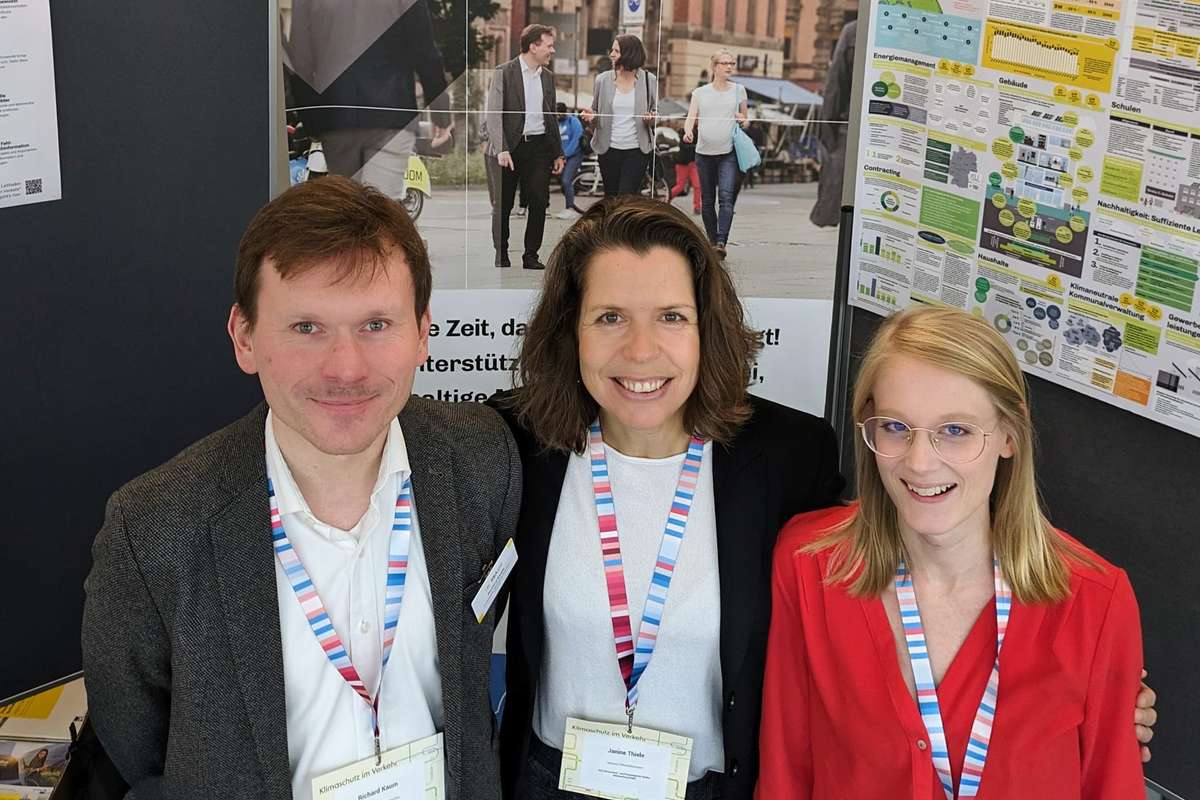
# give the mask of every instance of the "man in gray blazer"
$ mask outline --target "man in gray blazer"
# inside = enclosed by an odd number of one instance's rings
[[[508,247],[510,229],[509,220],[518,184],[528,205],[522,266],[527,269],[544,269],[539,253],[543,238],[551,174],[558,175],[562,171],[565,161],[557,124],[554,76],[547,68],[554,53],[555,31],[550,27],[533,23],[523,30],[520,39],[521,55],[496,67],[489,87],[486,120],[488,136],[487,159],[490,186],[497,190],[492,209],[495,267],[510,267]]]
[[[416,368],[428,358],[430,267],[421,238],[402,208],[376,190],[336,176],[291,188],[255,215],[239,247],[229,329],[239,367],[260,377],[266,403],[114,493],[93,550],[94,566],[87,580],[82,644],[91,718],[102,743],[136,798],[312,798],[314,779],[383,768],[406,780],[444,781],[447,798],[498,800],[500,793],[496,732],[488,689],[495,602],[479,621],[470,604],[514,531],[521,492],[520,463],[509,430],[495,412],[479,404],[444,404],[410,396]],[[397,765],[415,752],[416,779]]]

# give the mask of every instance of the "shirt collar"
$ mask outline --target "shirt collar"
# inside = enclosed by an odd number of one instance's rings
[[[536,76],[540,75],[542,68],[540,64],[535,68],[530,68],[523,57],[518,56],[523,74]]]
[[[268,473],[271,477],[280,516],[303,512],[313,519],[316,519],[299,489],[278,445],[273,428],[273,411],[268,411],[264,435]],[[398,475],[402,481],[411,471],[405,441],[398,419],[393,418],[389,427],[375,485],[372,491],[372,503],[392,475]]]

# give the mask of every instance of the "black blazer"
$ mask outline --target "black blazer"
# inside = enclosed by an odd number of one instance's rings
[[[838,471],[838,450],[833,430],[822,419],[752,396],[753,416],[730,444],[713,446],[713,472],[721,596],[720,657],[724,711],[722,726],[725,760],[724,797],[728,800],[751,800],[758,773],[758,743],[766,649],[771,607],[771,575],[773,548],[779,529],[795,514],[836,504],[845,482]],[[518,798],[532,733],[532,714],[542,657],[544,576],[552,531],[569,457],[561,452],[543,453],[531,433],[517,425],[513,414],[502,407],[504,392],[491,400],[510,424],[522,461],[525,482],[515,542],[520,556],[512,578],[507,640],[507,694],[501,729],[501,771],[505,800]]]

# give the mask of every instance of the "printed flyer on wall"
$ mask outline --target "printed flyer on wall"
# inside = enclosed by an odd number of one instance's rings
[[[49,0],[21,0],[0,3],[0,208],[61,199],[61,181],[53,54]]]
[[[858,159],[850,295],[852,304],[884,315],[917,302],[955,307],[979,316],[1005,337],[1025,370],[1200,437],[1200,306],[1195,293],[1200,274],[1200,14],[1182,0],[877,0],[870,17]]]

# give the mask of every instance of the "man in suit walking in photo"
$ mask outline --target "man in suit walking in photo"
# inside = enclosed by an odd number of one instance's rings
[[[137,798],[225,797],[310,800],[328,787],[353,785],[369,794],[377,778],[422,793],[430,787],[451,800],[499,800],[502,792],[488,679],[496,606],[488,605],[480,622],[470,604],[514,531],[521,492],[520,462],[511,435],[497,414],[479,403],[446,404],[411,396],[416,370],[429,356],[431,271],[425,246],[404,209],[375,188],[333,176],[289,189],[258,212],[240,243],[235,270],[235,302],[227,324],[239,368],[260,379],[266,403],[114,493],[93,549],[94,565],[87,580],[82,642],[91,722],[112,761]]]
[[[539,255],[544,233],[546,210],[549,205],[549,178],[562,172],[565,160],[557,127],[554,76],[547,68],[554,53],[555,29],[534,23],[523,30],[520,39],[521,55],[495,68],[488,93],[486,122],[488,134],[487,164],[501,175],[492,182],[501,189],[492,213],[496,268],[511,266],[508,251],[511,213],[518,184],[529,203],[521,265],[527,269],[545,269]]]

